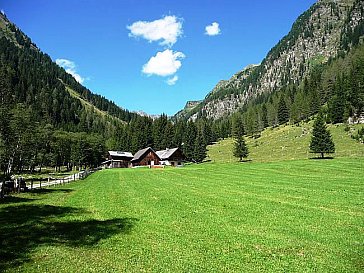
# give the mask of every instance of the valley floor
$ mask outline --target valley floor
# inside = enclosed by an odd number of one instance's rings
[[[64,186],[44,189],[37,192],[15,195],[0,202],[0,272],[7,272],[276,272],[363,272],[364,266],[364,158],[341,158],[330,160],[302,160],[265,163],[208,164],[192,165],[181,168],[151,169],[113,169],[96,172],[85,180]]]

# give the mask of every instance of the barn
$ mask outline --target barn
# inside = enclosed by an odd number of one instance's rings
[[[151,147],[147,147],[147,148],[139,150],[134,156],[131,160],[131,163],[133,167],[142,166],[150,166],[159,165],[160,163],[160,159],[158,155],[156,153]]]
[[[128,152],[116,151],[108,151],[107,160],[103,162],[102,163],[103,167],[108,168],[128,168],[130,164],[130,162],[133,158],[133,157],[132,153]]]
[[[156,152],[158,156],[159,156],[161,160],[160,163],[161,165],[174,166],[183,166],[183,162],[184,162],[186,158],[181,149],[177,148],[173,148],[171,149],[167,148],[167,149],[159,151]]]

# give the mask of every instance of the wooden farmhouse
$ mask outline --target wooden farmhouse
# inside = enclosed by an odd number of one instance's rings
[[[131,163],[130,163],[133,158],[133,157],[132,153],[128,152],[114,151],[108,151],[108,159],[104,162],[102,162],[102,165],[106,168],[127,168],[129,167]]]
[[[138,151],[131,160],[131,163],[133,167],[142,166],[149,166],[151,167],[156,165],[160,165],[160,162],[161,160],[154,150],[150,147],[143,149]]]
[[[170,149],[167,148],[167,149],[159,151],[156,152],[158,156],[159,156],[161,160],[160,163],[161,165],[174,166],[183,166],[183,162],[184,162],[186,158],[182,151],[178,148],[174,148]]]

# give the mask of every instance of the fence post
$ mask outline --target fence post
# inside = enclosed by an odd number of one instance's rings
[[[42,184],[41,186],[42,180],[40,177],[40,190],[42,186]]]
[[[31,191],[33,188],[33,181],[34,179],[32,177],[31,182]]]

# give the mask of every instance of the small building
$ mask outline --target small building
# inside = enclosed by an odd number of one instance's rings
[[[132,153],[128,152],[116,151],[108,151],[108,153],[107,160],[101,163],[105,168],[128,168],[133,157]]]
[[[183,162],[187,159],[186,158],[182,151],[178,148],[173,148],[171,149],[167,148],[167,149],[159,151],[156,152],[158,156],[159,156],[161,160],[160,163],[161,165],[174,166],[183,166]]]
[[[131,160],[131,163],[133,167],[142,166],[150,166],[150,167],[161,164],[160,163],[160,159],[159,157],[154,150],[150,147],[144,149],[142,149],[137,152]]]

